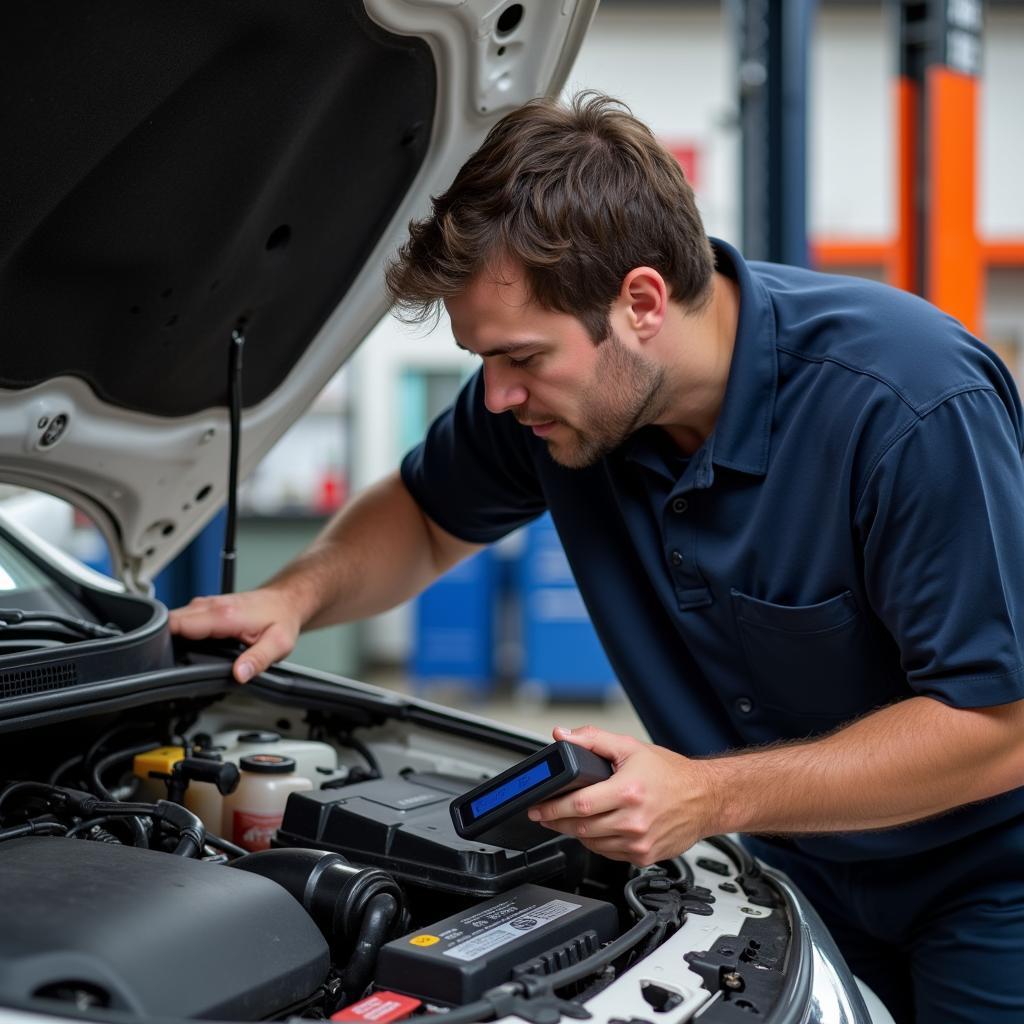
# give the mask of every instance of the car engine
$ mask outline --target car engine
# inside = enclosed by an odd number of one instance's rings
[[[452,1024],[515,1014],[542,1022],[585,1013],[581,1005],[658,951],[686,922],[716,915],[730,923],[727,942],[709,926],[707,948],[689,948],[685,959],[703,1000],[716,993],[720,1013],[764,1013],[783,988],[790,933],[779,893],[736,844],[716,839],[695,862],[684,858],[643,870],[590,855],[575,839],[561,836],[528,850],[509,850],[458,836],[451,821],[449,802],[481,781],[471,756],[460,773],[457,757],[405,756],[334,714],[299,710],[276,731],[207,701],[183,701],[152,715],[89,718],[11,736],[5,750],[0,809],[0,1005],[55,1010],[61,1005],[180,1019],[260,1020],[294,1018],[385,1021],[441,1011]],[[654,1014],[680,1006],[688,993],[648,976],[641,989]]]

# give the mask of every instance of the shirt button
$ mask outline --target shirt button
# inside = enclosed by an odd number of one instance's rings
[[[688,508],[688,501],[684,498],[675,498],[672,503],[672,510],[677,514],[681,514],[686,512]]]
[[[683,558],[681,554],[678,550],[673,550],[670,555],[670,560],[672,565],[678,567],[683,563]]]
[[[745,715],[750,714],[753,710],[754,706],[752,700],[746,697],[741,697],[736,700],[734,705],[738,713]]]

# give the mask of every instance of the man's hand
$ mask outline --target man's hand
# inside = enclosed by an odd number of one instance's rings
[[[414,596],[460,560],[480,549],[479,545],[460,540],[430,520],[411,496],[396,471],[359,494],[330,521],[311,546],[260,588],[251,592],[194,599],[190,604],[171,613],[171,631],[189,639],[238,638],[250,648],[234,662],[234,678],[244,683],[293,651],[300,631],[348,622],[386,611]]]
[[[558,832],[578,837],[588,849],[611,859],[625,860],[643,867],[681,854],[698,840],[718,830],[712,825],[714,801],[705,764],[628,736],[609,733],[589,725],[576,729],[556,728],[553,733],[555,740],[566,740],[586,748],[612,762],[615,772],[611,779],[575,791],[530,808],[529,817]]]
[[[283,591],[266,587],[254,591],[209,597],[197,597],[184,607],[170,612],[170,628],[172,633],[194,640],[209,638],[234,638],[242,641],[249,649],[234,662],[233,673],[238,682],[244,683],[290,653],[296,643],[303,622],[294,602]]]
[[[631,738],[592,729],[555,730],[554,737],[577,743],[612,761],[617,771],[611,779],[531,808],[531,817],[560,832],[581,837],[587,847],[606,856],[645,865],[681,853],[700,837],[727,832],[790,834],[849,832],[891,827],[923,818],[1021,786],[1024,772],[1024,700],[988,707],[958,709],[926,696],[914,696],[871,713],[821,737],[695,761]]]

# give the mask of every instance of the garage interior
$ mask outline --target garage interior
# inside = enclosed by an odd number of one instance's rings
[[[1024,337],[1024,195],[1017,184],[1024,151],[1018,108],[1024,89],[1024,3],[1014,0],[884,3],[879,0],[753,0],[668,2],[603,0],[565,91],[594,87],[626,101],[677,157],[694,185],[709,232],[738,244],[746,256],[877,278],[924,295],[992,344],[1020,380]],[[597,643],[551,526],[544,519],[459,567],[411,604],[374,620],[322,630],[303,637],[293,659],[303,664],[384,685],[443,703],[457,703],[545,734],[555,721],[589,722],[645,736]],[[386,316],[320,396],[241,487],[236,588],[255,587],[302,548],[346,498],[393,469],[474,368],[443,320],[432,333],[408,329]],[[102,537],[84,516],[45,497],[4,490],[3,508],[39,523],[67,550],[103,572],[111,569]],[[218,588],[224,512],[155,581],[156,595],[171,607]]]

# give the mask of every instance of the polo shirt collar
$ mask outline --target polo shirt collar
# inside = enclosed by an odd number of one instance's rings
[[[753,475],[763,476],[767,472],[777,379],[776,330],[774,311],[766,288],[754,278],[740,253],[725,242],[711,238],[717,268],[738,283],[740,302],[736,337],[722,409],[711,434],[692,460],[693,486],[708,487],[713,479],[711,463]],[[629,437],[620,450],[622,457],[669,478],[673,478],[672,461],[666,458],[665,450],[673,444],[659,427],[646,427]]]
[[[710,439],[713,443],[712,458],[715,464],[749,474],[763,476],[768,468],[777,379],[776,324],[773,306],[765,286],[752,275],[746,262],[736,249],[714,237],[711,241],[715,255],[716,269],[734,278],[738,284],[740,303],[735,344],[722,408]]]
[[[690,457],[684,456],[681,450],[664,430],[657,426],[649,426],[642,428],[626,439],[620,448],[618,453],[625,461],[635,463],[671,482],[675,482],[679,478],[691,461]]]
[[[714,447],[713,459],[717,465],[760,476],[767,474],[778,370],[775,348],[775,312],[766,288],[755,278],[742,256],[727,243],[712,238],[716,267],[733,278],[739,287],[739,317],[736,326],[736,340],[722,407],[712,436]]]

